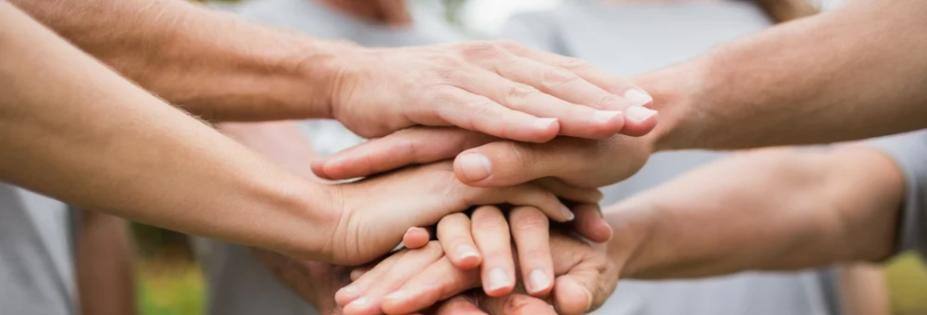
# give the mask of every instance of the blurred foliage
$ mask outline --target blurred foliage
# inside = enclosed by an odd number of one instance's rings
[[[890,297],[892,308],[892,313],[898,315],[927,315],[927,269],[918,256],[912,253],[908,253],[892,260],[886,269],[885,273],[890,292]]]
[[[139,264],[136,279],[138,279],[136,292],[139,292],[137,303],[140,309],[139,315],[197,315],[203,313],[205,302],[205,287],[203,277],[198,267],[192,261],[175,261],[147,260]]]

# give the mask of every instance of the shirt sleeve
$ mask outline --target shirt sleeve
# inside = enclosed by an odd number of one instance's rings
[[[904,173],[906,183],[904,199],[899,220],[896,252],[915,250],[923,257],[927,257],[927,205],[927,129],[914,132],[875,139],[867,143],[880,150],[892,158]]]

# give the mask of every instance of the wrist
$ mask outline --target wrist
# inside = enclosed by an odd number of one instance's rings
[[[635,198],[607,208],[603,213],[605,218],[615,233],[607,245],[610,261],[614,262],[620,266],[619,270],[621,278],[635,278],[644,268],[641,264],[643,253],[647,248],[647,244],[654,229],[654,221],[650,212],[636,202]]]
[[[700,58],[688,62],[653,72],[646,73],[634,78],[635,83],[652,95],[654,100],[651,107],[659,112],[658,123],[655,129],[645,137],[653,152],[686,149],[700,147],[700,139],[704,136],[701,130],[704,122],[712,117],[701,109],[706,101],[704,95],[710,79],[709,58]]]
[[[307,102],[306,107],[313,109],[309,117],[332,119],[336,118],[337,108],[339,101],[339,95],[343,94],[344,90],[349,88],[350,78],[358,72],[359,57],[365,49],[353,43],[345,41],[305,41],[304,45],[295,51],[291,59],[295,62],[297,70],[305,85],[312,88],[306,89],[307,93],[303,98]]]
[[[279,212],[287,214],[282,221],[274,223],[270,221],[265,228],[272,229],[282,234],[279,238],[280,242],[269,247],[269,248],[300,260],[327,260],[330,255],[330,236],[339,219],[338,211],[333,206],[335,199],[327,185],[308,182],[301,179],[295,182],[277,185],[273,192],[265,200],[274,200],[277,206],[283,210]]]

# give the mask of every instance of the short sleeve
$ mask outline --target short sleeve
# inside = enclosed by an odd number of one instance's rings
[[[905,195],[899,221],[896,252],[915,250],[923,257],[927,257],[927,204],[927,131],[922,130],[914,132],[875,139],[868,142],[871,146],[880,150],[892,158],[902,170],[906,180]]]

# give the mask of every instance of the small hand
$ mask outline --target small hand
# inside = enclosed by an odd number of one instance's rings
[[[642,107],[653,101],[648,94],[625,79],[611,76],[575,59],[537,51],[509,42],[468,42],[421,47],[356,49],[345,54],[331,98],[331,115],[357,134],[366,137],[380,137],[401,129],[417,125],[436,126],[454,126],[512,140],[545,143],[559,134],[587,138],[604,138],[615,134],[642,135],[650,131],[656,124],[655,111]]]
[[[311,168],[320,178],[339,179],[365,176],[408,165],[449,159],[455,157],[454,170],[459,180],[471,186],[488,187],[502,187],[526,182],[541,178],[556,179],[562,184],[580,187],[598,187],[614,183],[629,177],[642,167],[653,150],[650,137],[636,138],[616,136],[600,140],[592,140],[572,138],[558,138],[543,144],[537,144],[498,140],[481,134],[453,128],[410,128],[379,139],[372,140],[313,163]]]

